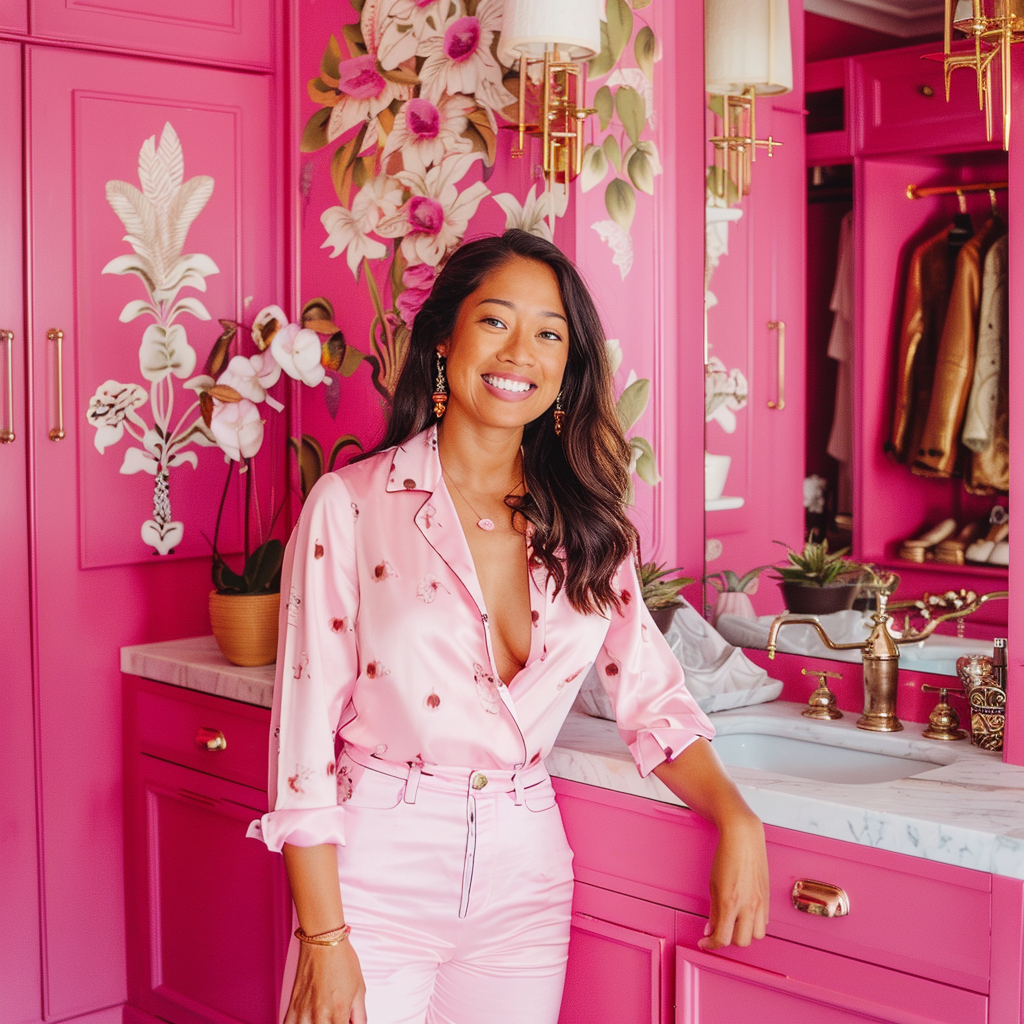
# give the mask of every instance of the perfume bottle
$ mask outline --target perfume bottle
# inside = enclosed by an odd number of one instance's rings
[[[966,693],[971,715],[971,743],[985,750],[1002,751],[1003,744],[1006,693],[998,684],[995,658],[983,655],[968,655],[957,660],[957,671]]]

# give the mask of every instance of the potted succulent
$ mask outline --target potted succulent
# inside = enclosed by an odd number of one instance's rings
[[[845,548],[830,553],[827,539],[815,543],[809,536],[801,552],[785,545],[789,564],[777,569],[777,577],[789,612],[812,614],[826,614],[851,608],[859,590],[863,566],[845,557],[849,549]]]
[[[681,568],[669,569],[652,561],[641,565],[639,574],[642,599],[662,633],[667,632],[676,609],[684,602],[679,593],[684,587],[694,582],[692,578],[684,576],[671,576],[671,574],[682,572]]]
[[[760,573],[772,566],[762,565],[750,570],[741,576],[731,570],[724,570],[706,575],[705,579],[719,593],[714,609],[713,624],[717,624],[718,619],[721,615],[730,614],[752,619],[757,617],[749,597],[757,592]]]
[[[264,441],[265,408],[281,412],[285,407],[268,393],[283,374],[314,387],[325,378],[320,337],[315,331],[289,322],[280,307],[268,306],[257,315],[250,332],[257,351],[252,356],[229,355],[240,324],[221,320],[224,330],[211,352],[204,375],[190,382],[199,395],[202,419],[210,438],[223,450],[228,467],[212,540],[212,579],[214,588],[209,597],[210,622],[219,647],[227,659],[237,665],[254,666],[270,664],[276,657],[281,571],[284,552],[283,541],[272,536],[280,507],[263,529],[264,520],[253,510],[258,501],[254,486],[254,460]],[[245,479],[242,559],[236,572],[219,548],[220,530],[227,495],[236,472]],[[255,519],[259,536],[253,538],[251,528]]]

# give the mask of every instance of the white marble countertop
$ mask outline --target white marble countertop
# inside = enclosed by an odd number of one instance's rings
[[[921,738],[922,725],[909,722],[902,733],[884,736],[855,729],[853,715],[836,722],[815,722],[800,716],[801,705],[776,702],[714,714],[712,719],[720,736],[738,732],[763,732],[840,746],[938,762],[934,768],[907,779],[871,784],[829,783],[736,766],[728,769],[752,808],[768,824],[1024,880],[1024,767],[1004,764],[998,755],[978,750],[964,741],[944,744]],[[211,636],[122,648],[122,672],[265,707],[272,705],[274,667],[238,668],[224,660]],[[642,779],[614,723],[572,712],[546,762],[553,776],[677,805],[679,801],[653,775]]]

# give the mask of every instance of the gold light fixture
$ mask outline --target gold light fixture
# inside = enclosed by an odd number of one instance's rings
[[[973,68],[976,75],[979,106],[985,113],[987,138],[991,141],[993,133],[991,100],[992,90],[992,66],[997,54],[1000,58],[1003,123],[1003,149],[1009,150],[1011,115],[1011,45],[1024,41],[1024,0],[945,0],[944,37],[943,59],[946,101],[950,99],[950,81],[952,72],[960,68]],[[953,49],[954,32],[960,33],[974,44],[968,49]]]
[[[755,101],[758,96],[778,95],[793,90],[793,69],[788,0],[705,0],[705,63],[706,91],[717,98],[711,102],[722,129],[708,141],[714,146],[717,190],[720,196],[725,196],[730,178],[741,194],[749,194],[753,161],[759,148],[767,150],[769,157],[781,143],[770,136],[763,140],[756,138]]]
[[[519,62],[519,96],[517,125],[519,144],[512,152],[513,157],[522,157],[526,134],[537,135],[542,138],[543,170],[549,185],[571,182],[582,170],[584,147],[584,122],[595,109],[585,107],[586,61],[600,50],[600,8],[596,0],[506,0],[500,46],[506,63]],[[538,123],[528,120],[527,97],[529,81],[539,85]]]

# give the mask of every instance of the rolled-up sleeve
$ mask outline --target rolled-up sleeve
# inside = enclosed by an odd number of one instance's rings
[[[353,691],[359,664],[355,624],[360,599],[355,554],[355,509],[344,481],[334,473],[322,477],[310,492],[286,549],[282,572],[278,651],[271,726],[268,793],[270,811],[249,826],[247,834],[279,852],[285,842],[294,845],[344,844],[344,812],[337,799],[335,733]]]
[[[612,703],[619,733],[628,746],[642,776],[646,776],[658,765],[677,756],[698,737],[713,738],[715,730],[686,687],[682,668],[644,605],[634,563],[631,557],[620,566],[614,583],[621,597],[618,609],[612,610],[609,628],[596,663],[597,674]]]

